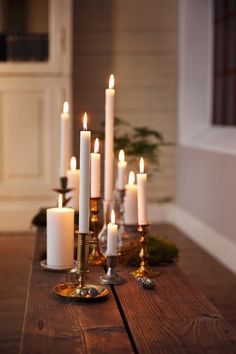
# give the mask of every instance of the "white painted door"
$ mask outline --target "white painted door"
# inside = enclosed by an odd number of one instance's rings
[[[60,115],[65,98],[71,102],[71,26],[72,0],[49,0],[50,14],[49,35],[50,39],[50,57],[47,63],[0,63],[0,231],[22,231],[30,228],[32,217],[42,207],[52,206],[56,204],[56,194],[51,190],[59,185],[59,149]]]

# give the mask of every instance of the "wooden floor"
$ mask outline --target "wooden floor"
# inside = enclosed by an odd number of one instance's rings
[[[11,354],[18,353],[26,297],[27,287],[34,242],[34,236],[32,234],[0,234],[0,279],[2,285],[0,299],[0,354]],[[197,286],[228,320],[235,329],[236,327],[236,277],[191,241],[181,232],[171,225],[158,225],[158,227],[154,227],[153,231],[174,241],[180,249],[180,255],[179,264]]]

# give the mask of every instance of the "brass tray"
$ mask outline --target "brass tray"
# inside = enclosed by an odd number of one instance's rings
[[[94,296],[87,295],[81,296],[76,290],[79,284],[75,283],[60,283],[62,284],[57,284],[53,289],[53,293],[58,296],[65,299],[72,299],[76,301],[83,302],[93,302],[105,300],[108,296],[109,295],[109,291],[106,287],[99,285],[94,285],[86,284],[84,288],[82,288],[87,290],[92,288],[96,290],[97,294]]]

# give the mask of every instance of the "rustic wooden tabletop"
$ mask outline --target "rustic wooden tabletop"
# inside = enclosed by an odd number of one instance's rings
[[[75,281],[75,274],[68,274],[45,272],[40,268],[39,255],[45,246],[45,237],[42,233],[38,233],[36,241],[35,252],[28,292],[27,303],[21,343],[21,354],[52,353],[60,354],[69,353],[168,353],[212,353],[217,354],[236,353],[236,335],[227,322],[213,305],[206,298],[203,294],[194,287],[187,277],[175,263],[158,269],[162,274],[155,280],[156,285],[154,290],[143,290],[130,273],[131,269],[119,268],[119,273],[127,279],[127,283],[110,288],[110,295],[106,301],[99,303],[76,303],[70,300],[62,300],[55,297],[51,291],[56,283]],[[99,283],[99,276],[105,273],[102,267],[96,268],[92,267],[89,274],[89,283]]]

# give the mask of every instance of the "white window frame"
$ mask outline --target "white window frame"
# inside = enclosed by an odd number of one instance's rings
[[[183,146],[236,155],[236,127],[216,126],[212,124],[212,115],[213,75],[213,0],[179,0],[179,42],[178,73],[178,143]]]

